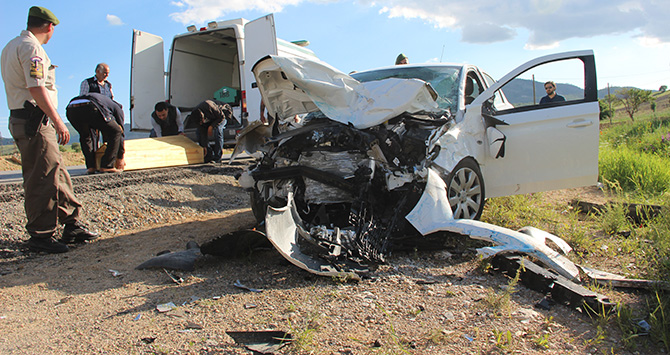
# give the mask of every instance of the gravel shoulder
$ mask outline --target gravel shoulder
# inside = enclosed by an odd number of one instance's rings
[[[472,250],[453,250],[434,252],[395,253],[387,264],[377,266],[369,277],[355,283],[311,275],[289,264],[275,250],[261,250],[243,258],[228,259],[206,256],[199,259],[194,272],[176,272],[171,276],[184,280],[178,284],[163,270],[135,270],[136,266],[164,250],[181,251],[191,239],[201,244],[227,232],[255,226],[246,195],[234,178],[243,165],[200,166],[77,177],[73,179],[77,195],[85,206],[82,219],[104,236],[99,240],[60,255],[33,254],[25,249],[23,200],[21,184],[0,185],[0,206],[3,216],[0,245],[0,353],[64,354],[69,353],[210,354],[250,354],[225,332],[275,330],[291,333],[295,343],[283,348],[279,353],[352,354],[395,354],[508,353],[549,354],[615,352],[624,354],[616,328],[609,327],[605,335],[595,327],[593,319],[560,305],[546,311],[532,307],[544,296],[520,286],[507,303],[494,307],[490,302],[502,295],[509,280],[499,274],[482,272]],[[173,302],[177,308],[165,313],[157,312],[157,305]],[[236,281],[263,292],[250,292],[233,286]],[[658,349],[637,349],[637,354],[658,353]],[[635,293],[620,296],[635,298]]]

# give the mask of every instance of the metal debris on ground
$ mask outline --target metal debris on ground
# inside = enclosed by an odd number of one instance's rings
[[[161,304],[160,304],[156,306],[156,310],[161,313],[163,313],[168,312],[172,310],[177,309],[177,306],[172,302],[167,302],[169,303]]]
[[[587,313],[604,311],[609,312],[617,305],[606,296],[587,289],[580,285],[562,276],[548,270],[540,266],[521,256],[497,255],[492,259],[491,263],[494,268],[513,278],[520,269],[520,281],[528,288],[545,294],[550,293],[553,301],[573,308],[580,309]]]
[[[638,334],[641,334],[648,335],[651,330],[651,325],[645,320],[640,320],[640,321],[636,323],[637,327],[642,331]]]
[[[233,285],[238,288],[246,290],[252,292],[258,293],[263,292],[263,291],[264,290],[260,289],[251,288],[241,283],[240,280],[236,280]]]
[[[539,309],[546,310],[550,310],[555,303],[548,295],[546,298],[545,296],[542,300],[535,304],[535,307]]]
[[[281,331],[228,331],[226,332],[237,344],[244,345],[246,349],[263,354],[277,354],[279,350],[293,340],[291,334]]]
[[[122,273],[116,270],[111,269],[107,270],[112,274],[113,277],[117,277],[122,275]]]
[[[197,323],[191,322],[187,322],[185,326],[185,329],[194,329],[199,330],[203,329],[203,326]]]
[[[170,278],[174,283],[179,284],[183,283],[184,281],[182,277],[176,276],[169,272],[168,270],[164,269],[163,269],[164,271]]]
[[[639,279],[629,279],[624,276],[603,271],[583,266],[580,267],[587,277],[597,283],[604,286],[610,286],[624,288],[662,289],[666,290],[670,290],[670,283],[662,281]]]
[[[197,296],[191,296],[189,300],[183,302],[182,305],[183,306],[187,304],[193,303],[201,299]]]

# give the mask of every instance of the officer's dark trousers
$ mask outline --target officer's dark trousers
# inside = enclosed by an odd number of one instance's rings
[[[21,154],[24,193],[25,197],[25,208],[27,220],[26,228],[31,237],[48,238],[54,235],[58,223],[67,224],[75,222],[80,212],[81,204],[76,198],[74,194],[70,177],[63,162],[58,146],[56,132],[51,123],[41,124],[34,137],[27,137],[25,133],[25,119],[10,116],[9,125],[10,131]]]
[[[96,169],[96,161],[95,152],[96,148],[95,141],[91,134],[92,129],[96,129],[100,131],[107,146],[100,162],[100,169],[109,169],[113,168],[117,158],[123,158],[124,151],[123,142],[123,128],[118,125],[115,120],[106,121],[95,105],[91,104],[67,108],[67,115],[68,119],[74,128],[79,132],[82,151],[84,155],[87,169]]]

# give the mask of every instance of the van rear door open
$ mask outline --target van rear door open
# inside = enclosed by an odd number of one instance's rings
[[[245,64],[244,74],[248,118],[249,122],[259,120],[260,116],[260,106],[261,98],[260,91],[255,86],[255,80],[251,70],[254,64],[262,58],[270,54],[277,55],[277,39],[273,14],[270,14],[245,24]]]
[[[131,69],[130,118],[131,130],[149,130],[152,128],[150,116],[154,109],[155,103],[166,100],[165,89],[164,61],[163,38],[143,31],[133,30],[133,35],[131,65]]]

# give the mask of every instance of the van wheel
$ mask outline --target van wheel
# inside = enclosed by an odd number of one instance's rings
[[[473,219],[478,220],[481,216],[485,202],[485,192],[484,183],[479,166],[473,158],[466,158],[459,162],[449,175],[446,181],[447,185],[447,195],[453,214],[453,219]]]

